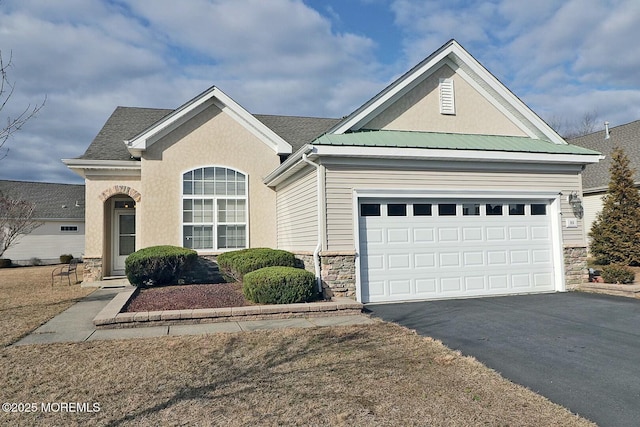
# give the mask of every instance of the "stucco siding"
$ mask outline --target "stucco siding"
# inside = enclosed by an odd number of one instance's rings
[[[391,190],[410,189],[418,191],[433,191],[450,190],[464,195],[467,190],[486,191],[502,190],[515,193],[530,191],[540,191],[565,195],[580,190],[579,173],[499,172],[420,170],[403,170],[395,168],[376,168],[336,165],[326,166],[327,228],[328,251],[349,251],[355,248],[353,215],[353,189],[387,189]],[[578,220],[578,228],[565,228],[563,218],[576,218],[564,195],[561,200],[563,245],[585,245],[582,220]]]
[[[96,176],[85,180],[85,216],[86,220],[85,229],[85,257],[92,258],[103,258],[103,252],[110,243],[111,236],[104,230],[110,230],[111,217],[105,214],[105,202],[100,196],[117,187],[128,187],[141,194],[141,183],[139,178],[129,177],[118,178],[106,176],[102,177]],[[137,238],[140,234],[140,227],[144,206],[144,195],[141,200],[137,203],[136,216],[136,230]],[[136,239],[136,246],[140,248],[140,241]],[[114,194],[116,197],[120,195],[124,197],[127,194]]]
[[[366,129],[378,129],[477,134],[517,136],[526,136],[524,132],[514,124],[512,120],[492,104],[462,77],[454,72],[449,66],[444,65],[376,117],[362,127]],[[455,103],[456,115],[451,115],[440,114],[439,87],[439,78],[450,78],[454,80]]]
[[[234,169],[248,176],[249,245],[253,247],[266,246],[272,247],[276,245],[275,191],[262,184],[262,178],[279,165],[279,158],[275,152],[231,117],[216,107],[212,106],[152,145],[145,153],[142,159],[142,173],[144,208],[144,220],[141,225],[141,247],[163,244],[170,244],[182,246],[182,176],[184,172],[205,166],[219,166]]]
[[[317,245],[318,231],[317,174],[314,169],[309,168],[296,174],[284,183],[276,187],[277,197],[277,240],[278,248],[293,251],[313,251]]]

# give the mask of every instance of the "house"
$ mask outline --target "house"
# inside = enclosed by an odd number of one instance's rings
[[[614,148],[621,147],[630,160],[630,166],[635,169],[634,184],[640,188],[640,145],[640,120],[608,129],[605,129],[586,135],[571,139],[570,144],[601,152],[606,157],[601,162],[587,165],[583,171],[582,182],[584,198],[584,223],[587,236],[598,213],[602,210],[603,202],[602,198],[607,192],[610,179],[611,155]]]
[[[575,217],[567,196],[580,191],[582,166],[600,161],[599,152],[568,144],[453,39],[346,117],[338,119],[252,115],[217,87],[210,88],[173,111],[118,107],[82,157],[63,161],[85,178],[87,226],[84,281],[88,282],[123,273],[125,256],[135,249],[164,243],[194,248],[204,257],[244,247],[273,247],[293,251],[320,280],[326,294],[348,296],[363,302],[372,302],[562,291],[582,281],[586,272],[586,244],[582,218]]]
[[[21,237],[3,254],[3,258],[11,259],[14,264],[27,265],[37,263],[49,264],[60,263],[59,257],[63,254],[70,254],[79,259],[84,252],[85,228],[84,200],[85,196],[84,185],[33,182],[9,180],[0,180],[0,193],[9,197],[27,201],[35,204],[34,219],[42,224],[27,235]]]

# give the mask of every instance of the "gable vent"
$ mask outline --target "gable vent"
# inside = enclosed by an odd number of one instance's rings
[[[440,107],[440,114],[455,115],[455,107],[454,84],[453,79],[445,79],[441,78],[439,81]]]

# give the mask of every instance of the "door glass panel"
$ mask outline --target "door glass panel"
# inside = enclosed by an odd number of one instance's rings
[[[502,214],[502,205],[500,204],[486,204],[486,215],[489,216],[501,216]]]
[[[388,204],[387,207],[387,212],[388,216],[406,216],[406,204]]]
[[[480,215],[480,204],[475,204],[471,203],[473,204],[463,204],[463,215],[468,216],[476,216]]]
[[[120,235],[128,235],[135,234],[135,215],[119,215],[119,229]]]
[[[122,256],[130,255],[131,253],[135,252],[135,236],[119,236],[119,255]]]
[[[438,212],[439,216],[455,216],[456,214],[456,204],[439,204],[438,207]]]
[[[380,216],[380,204],[361,204],[360,208],[361,212],[360,211],[362,217],[369,216]]]
[[[544,204],[531,204],[531,215],[546,215],[546,205]]]
[[[416,216],[431,216],[432,214],[432,208],[431,204],[413,204],[413,215]]]
[[[524,209],[525,204],[509,204],[509,215],[516,215],[520,216],[525,214]]]

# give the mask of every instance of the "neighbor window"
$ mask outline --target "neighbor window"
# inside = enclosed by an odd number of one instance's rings
[[[232,169],[221,167],[204,167],[187,172],[183,174],[183,243],[184,247],[200,250],[216,250],[245,248],[247,244],[247,181],[245,175]]]
[[[78,226],[74,226],[66,225],[64,226],[60,226],[60,231],[62,232],[69,233],[73,233],[78,232]]]

